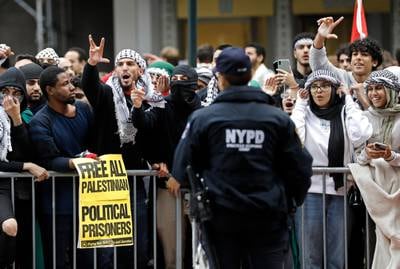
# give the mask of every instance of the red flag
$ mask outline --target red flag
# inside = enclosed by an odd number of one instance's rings
[[[351,42],[352,42],[358,39],[362,39],[368,36],[367,26],[365,16],[363,5],[363,1],[361,0],[355,0],[355,3],[353,17],[352,31],[351,36]]]

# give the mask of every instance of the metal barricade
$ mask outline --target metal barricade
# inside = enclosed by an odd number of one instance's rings
[[[313,167],[313,175],[322,175],[322,204],[323,232],[322,236],[323,240],[323,261],[322,268],[326,269],[328,268],[327,261],[329,258],[330,253],[327,253],[327,227],[326,202],[327,198],[326,189],[326,184],[327,176],[331,173],[338,173],[343,174],[343,180],[344,190],[348,190],[348,176],[350,172],[349,168]],[[340,234],[337,239],[344,241],[344,259],[345,263],[343,268],[348,269],[349,267],[349,259],[348,250],[349,250],[348,245],[351,228],[349,224],[348,200],[347,191],[345,191],[343,197],[344,206],[343,210],[344,214],[343,218],[344,222],[344,234],[342,239]],[[370,234],[368,222],[368,213],[369,212],[365,211],[366,217],[365,231],[365,236],[366,248],[364,252],[364,263],[367,269],[369,269],[371,264],[370,259],[370,247],[369,236]],[[304,268],[305,261],[305,257],[304,253],[305,245],[304,239],[305,237],[304,220],[304,208],[303,206],[299,209],[301,213],[301,245],[300,243],[301,261],[302,267]]]
[[[52,236],[52,267],[56,269],[56,244],[57,240],[56,225],[56,201],[55,197],[56,193],[57,178],[62,177],[68,177],[72,179],[72,201],[73,207],[72,220],[73,226],[72,245],[77,246],[77,218],[78,214],[76,206],[77,204],[77,195],[76,191],[79,177],[76,173],[60,173],[49,171],[51,183],[51,188],[52,196],[51,200],[52,220],[52,228],[51,232]],[[127,175],[133,177],[133,188],[130,192],[137,193],[137,180],[143,180],[144,177],[149,177],[150,187],[148,190],[148,197],[152,196],[152,206],[151,210],[152,218],[152,231],[149,240],[153,242],[152,249],[153,268],[157,268],[157,210],[156,206],[157,202],[157,196],[156,171],[148,170],[128,170]],[[37,194],[35,190],[35,184],[42,184],[39,182],[34,182],[32,175],[25,173],[20,173],[0,172],[0,180],[7,178],[11,178],[11,197],[14,210],[15,208],[16,190],[15,185],[16,179],[21,180],[30,180],[31,184],[32,214],[32,264],[32,268],[37,268],[36,263],[36,254],[37,254],[35,233],[37,229],[36,222],[37,217],[36,213],[37,211],[35,202]],[[183,252],[182,245],[182,200],[180,195],[176,200],[176,246],[176,268],[181,269],[183,265],[182,252]],[[132,258],[134,261],[134,268],[137,268],[137,253],[138,247],[136,243],[137,233],[137,200],[134,194],[133,208],[134,242],[134,254]],[[72,251],[72,268],[77,268],[77,248],[74,247]],[[93,250],[93,268],[98,268],[97,260],[98,252],[95,247]],[[113,267],[117,269],[117,247],[113,247]],[[151,191],[152,195],[149,195]]]
[[[55,199],[57,179],[59,177],[70,177],[73,182],[73,221],[73,246],[77,245],[77,225],[76,227],[78,213],[76,208],[77,196],[76,190],[79,177],[76,173],[62,173],[50,172],[51,187],[52,197],[51,207],[52,209],[52,252],[54,257],[56,257],[56,244],[57,240],[56,227],[56,203]],[[157,202],[157,196],[156,171],[146,170],[128,170],[128,176],[133,176],[133,187],[132,192],[137,194],[137,180],[143,177],[150,177],[152,188],[148,190],[148,193],[152,192],[152,201],[153,205],[151,209],[153,229],[151,235],[153,244],[152,249],[153,268],[157,268],[157,210],[156,206]],[[35,183],[31,175],[27,173],[16,173],[0,172],[0,181],[3,178],[11,178],[11,196],[14,207],[15,195],[15,179],[24,178],[31,181],[32,205],[32,234],[35,235],[37,227],[35,222],[36,218],[36,208],[35,199],[36,197],[35,184],[42,184],[39,182]],[[177,198],[175,207],[176,211],[176,268],[179,269],[183,268],[182,225],[182,203],[181,196]],[[314,175],[323,174],[323,190],[322,194],[323,204],[323,210],[326,211],[326,178],[329,173],[342,173],[344,181],[344,188],[347,189],[347,176],[350,172],[348,168],[337,168],[314,167],[313,170]],[[348,214],[348,206],[347,195],[344,195],[344,238],[337,240],[344,240],[345,262],[344,268],[348,269],[348,245],[349,225],[347,216]],[[327,269],[327,242],[327,224],[326,215],[323,213],[323,249],[324,259],[322,268]],[[369,239],[370,232],[368,222],[368,214],[366,211],[366,251],[365,260],[366,268],[369,269],[371,263],[369,254],[371,250]],[[135,195],[133,215],[134,227],[134,241],[137,237],[137,204]],[[35,236],[33,236],[32,245],[33,254],[32,263],[32,268],[36,268],[36,243]],[[113,267],[117,269],[117,248],[113,247]],[[76,248],[74,247],[72,257],[73,255],[72,267],[76,268],[77,262],[77,258]],[[195,236],[192,240],[193,253],[195,253],[197,245],[197,240],[196,231],[192,231]],[[97,250],[93,248],[93,268],[97,268]],[[137,243],[134,244],[134,268],[137,268]],[[301,230],[302,238],[304,238],[304,226],[302,225]],[[303,265],[305,263],[303,252],[301,251],[302,255],[301,260]],[[56,259],[53,258],[53,268],[56,268]],[[300,246],[300,250],[304,249],[304,239]],[[304,214],[301,215],[302,223],[304,223]]]
[[[323,174],[323,188],[322,192],[323,212],[327,211],[326,210],[326,181],[328,173],[339,173],[343,174],[344,185],[344,189],[347,190],[348,185],[348,181],[347,176],[350,172],[349,168],[337,168],[317,167],[313,167],[313,175]],[[349,258],[352,259],[348,255],[348,243],[350,231],[349,227],[348,218],[348,199],[347,195],[343,195],[344,203],[344,209],[343,207],[344,215],[344,234],[342,239],[338,236],[337,240],[344,240],[344,257],[345,263],[343,268],[347,269],[349,268],[348,264]],[[325,269],[329,268],[327,264],[327,257],[329,257],[329,253],[327,253],[327,223],[326,214],[323,214],[322,217],[323,227],[323,231],[322,235],[323,239],[323,263],[320,267]],[[364,259],[365,268],[370,269],[371,264],[370,257],[370,251],[371,251],[369,239],[370,232],[368,222],[368,213],[369,212],[365,211],[366,217],[366,222],[365,227],[366,231],[365,237],[366,247]],[[192,230],[192,254],[194,258],[197,254],[198,246],[199,242],[197,230]],[[302,251],[305,247],[304,241],[303,239],[299,245],[301,256],[301,260],[302,268],[307,269],[303,266],[305,262],[304,252]],[[302,206],[298,210],[302,211],[301,218],[301,223],[304,224],[304,210]],[[304,226],[302,225],[300,233],[301,233],[301,238],[304,238]],[[193,219],[192,221],[192,228],[197,226]],[[299,238],[299,234],[296,236]]]

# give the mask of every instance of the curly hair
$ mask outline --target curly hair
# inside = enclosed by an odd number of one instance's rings
[[[372,59],[377,61],[377,65],[372,69],[374,70],[379,66],[382,64],[383,58],[383,53],[381,48],[378,43],[374,40],[369,38],[364,38],[366,39],[359,39],[350,44],[350,60],[353,52],[366,52],[370,54],[372,58]]]

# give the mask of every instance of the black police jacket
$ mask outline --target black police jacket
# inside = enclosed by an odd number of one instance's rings
[[[185,168],[189,163],[203,177],[213,203],[218,206],[231,209],[240,212],[254,213],[258,212],[275,214],[287,211],[287,200],[294,199],[298,205],[302,204],[311,182],[312,168],[312,157],[302,146],[295,131],[295,126],[286,113],[270,105],[271,97],[259,90],[246,86],[232,86],[222,92],[210,106],[196,111],[190,117],[181,139],[175,152],[173,170],[172,174],[181,184],[185,184],[186,178]]]

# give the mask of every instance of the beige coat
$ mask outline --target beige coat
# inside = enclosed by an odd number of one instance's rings
[[[381,158],[370,160],[369,165],[349,164],[349,167],[356,183],[359,188],[369,214],[376,224],[376,244],[373,262],[372,269],[400,269],[400,168],[392,166]]]

